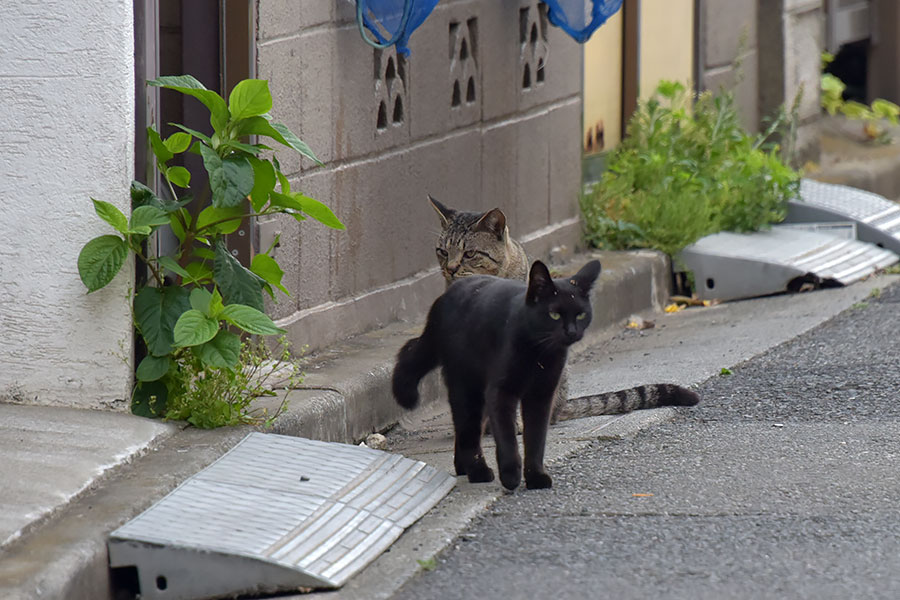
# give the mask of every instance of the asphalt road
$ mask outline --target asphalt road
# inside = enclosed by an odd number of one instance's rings
[[[553,489],[505,494],[478,518],[437,558],[433,569],[421,572],[391,597],[398,599],[511,598],[685,598],[900,598],[900,368],[900,286],[895,285],[805,334],[707,381],[699,390],[704,401],[695,409],[682,409],[674,421],[644,430],[629,439],[596,441],[552,468]],[[729,347],[727,324],[709,344]],[[644,367],[652,370],[653,352],[643,351]]]

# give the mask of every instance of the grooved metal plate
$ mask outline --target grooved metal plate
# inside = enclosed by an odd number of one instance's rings
[[[802,179],[800,190],[800,200],[789,201],[787,223],[852,221],[856,223],[858,239],[881,246],[900,254],[900,205],[877,194],[844,185],[824,183],[809,179]]]
[[[746,234],[723,232],[704,237],[680,252],[681,259],[695,277],[695,291],[700,299],[728,300],[766,295],[787,291],[789,286],[798,280],[835,285],[845,285],[899,261],[895,252],[860,241],[844,239],[816,232],[774,227],[770,230]]]
[[[194,599],[296,590],[300,588],[337,588],[392,544],[406,528],[423,515],[454,487],[455,478],[424,463],[369,448],[272,434],[251,433],[213,464],[193,476],[160,501],[112,533],[108,543],[111,567],[137,566],[141,598]]]

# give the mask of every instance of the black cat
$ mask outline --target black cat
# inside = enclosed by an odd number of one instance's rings
[[[481,446],[482,428],[486,411],[495,440],[500,482],[510,491],[520,484],[523,470],[516,437],[516,407],[521,402],[525,458],[524,475],[527,489],[548,488],[553,484],[543,465],[544,451],[555,389],[566,361],[569,346],[580,340],[591,321],[590,291],[601,270],[600,262],[593,260],[570,278],[552,279],[546,266],[538,260],[532,265],[527,283],[484,275],[471,276],[456,281],[432,304],[423,334],[405,344],[398,354],[393,377],[393,393],[398,403],[409,410],[418,404],[418,382],[440,364],[448,390],[456,438],[454,464],[458,475],[467,475],[470,482],[493,481],[493,471],[487,466]]]

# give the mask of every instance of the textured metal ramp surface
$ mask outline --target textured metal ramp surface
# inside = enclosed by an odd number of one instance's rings
[[[811,222],[853,221],[857,223],[858,238],[863,241],[879,245],[900,254],[900,205],[877,194],[844,185],[824,183],[809,179],[801,180],[800,199],[789,202],[787,221],[792,223]]]
[[[807,277],[846,285],[897,262],[899,257],[894,252],[861,241],[844,239],[826,234],[789,228],[774,227],[770,230],[747,234],[723,232],[707,236],[681,251],[681,260],[694,274],[698,298],[728,300],[760,296],[787,291],[789,284],[797,278]]]
[[[108,542],[111,567],[137,566],[142,598],[190,599],[239,594],[295,590],[301,587],[338,587],[392,544],[405,529],[428,511],[455,485],[455,478],[424,463],[369,448],[270,434],[252,433],[214,463],[186,481],[167,496],[112,533]]]

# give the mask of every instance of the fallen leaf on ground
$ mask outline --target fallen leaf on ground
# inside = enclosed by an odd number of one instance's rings
[[[652,493],[634,493],[633,492],[632,497],[651,497],[655,495]]]
[[[647,320],[637,315],[631,315],[626,324],[626,328],[640,330],[647,329],[655,327],[655,322],[653,321]]]
[[[682,305],[675,303],[671,303],[665,307],[664,311],[667,313],[672,313],[680,311],[684,309],[686,305]]]

